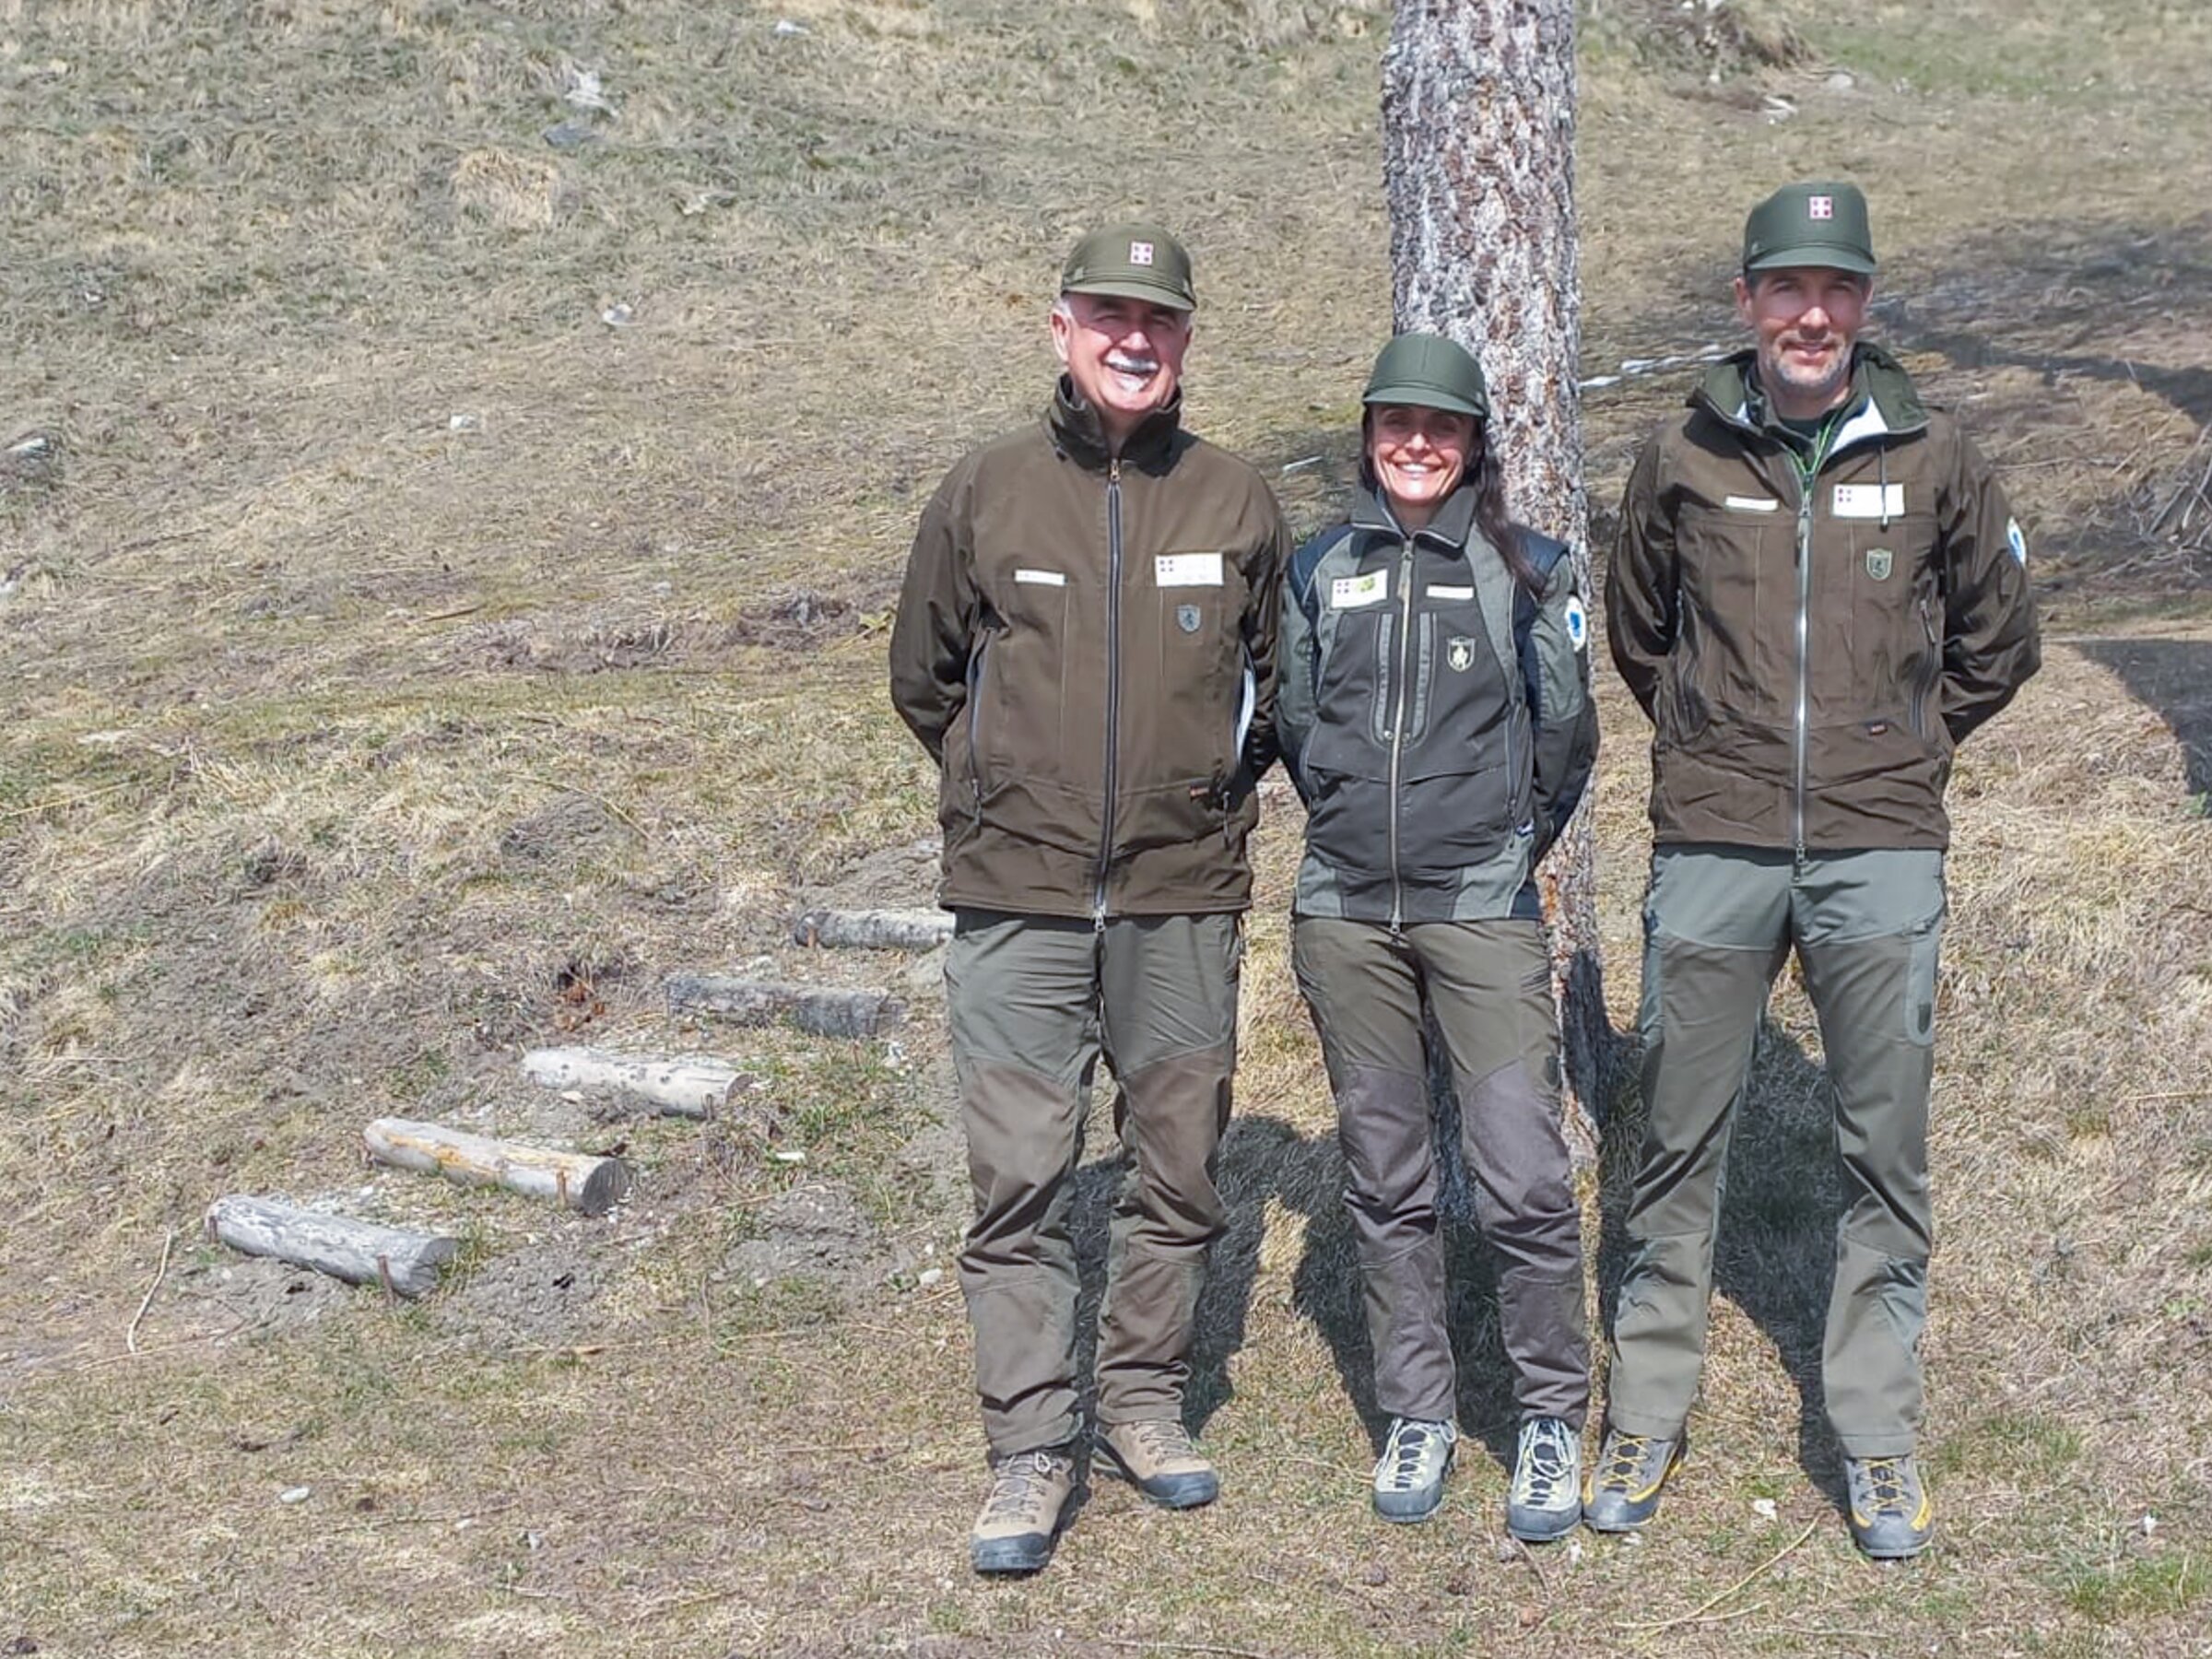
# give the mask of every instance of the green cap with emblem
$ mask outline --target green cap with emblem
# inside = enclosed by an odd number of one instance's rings
[[[1443,409],[1487,420],[1489,410],[1485,380],[1477,359],[1455,342],[1438,335],[1407,332],[1393,338],[1379,354],[1361,397],[1364,405],[1398,405]]]
[[[1092,231],[1079,240],[1063,265],[1061,292],[1127,297],[1187,312],[1196,309],[1190,254],[1178,239],[1159,225],[1128,221]]]
[[[1751,211],[1745,225],[1742,268],[1747,274],[1785,267],[1815,267],[1871,276],[1877,269],[1865,197],[1856,186],[1845,182],[1793,183],[1781,188]]]

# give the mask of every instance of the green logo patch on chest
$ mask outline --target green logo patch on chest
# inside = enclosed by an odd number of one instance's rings
[[[1877,582],[1886,581],[1891,574],[1894,564],[1894,555],[1892,550],[1885,547],[1867,548],[1865,557],[1865,569],[1870,578]]]

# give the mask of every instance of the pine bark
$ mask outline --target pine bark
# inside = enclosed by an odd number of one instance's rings
[[[1445,334],[1471,349],[1482,363],[1491,393],[1493,435],[1501,447],[1509,508],[1515,519],[1568,542],[1594,613],[1579,398],[1579,275],[1574,204],[1574,10],[1572,0],[1398,0],[1382,71],[1384,175],[1391,217],[1395,326]],[[1593,840],[1587,804],[1568,825],[1538,875],[1551,932],[1555,988],[1559,999],[1571,1138],[1583,1157],[1594,1150],[1593,1110],[1601,1110],[1612,1037],[1604,1004]]]

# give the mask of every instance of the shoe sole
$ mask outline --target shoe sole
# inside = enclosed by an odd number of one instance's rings
[[[1217,1500],[1220,1486],[1217,1475],[1170,1477],[1176,1485],[1162,1481],[1148,1484],[1141,1480],[1123,1464],[1105,1441],[1100,1441],[1096,1446],[1096,1465],[1111,1477],[1126,1482],[1148,1500],[1160,1507],[1178,1511],[1202,1507]]]
[[[980,1543],[971,1542],[971,1568],[978,1575],[994,1576],[1025,1575],[1039,1571],[1048,1564],[1053,1555],[1054,1539],[1025,1537]]]
[[[1416,1511],[1394,1512],[1382,1507],[1379,1500],[1372,1505],[1374,1512],[1379,1519],[1395,1524],[1417,1524],[1431,1521],[1441,1509],[1442,1500],[1441,1489],[1437,1498],[1425,1508]]]
[[[1571,1512],[1565,1512],[1556,1515],[1546,1514],[1536,1521],[1516,1521],[1509,1511],[1507,1529],[1510,1535],[1524,1542],[1551,1542],[1565,1536],[1583,1523],[1585,1517],[1579,1507]]]

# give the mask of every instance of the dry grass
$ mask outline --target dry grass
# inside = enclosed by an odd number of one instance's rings
[[[657,990],[672,969],[741,966],[897,983],[908,964],[805,961],[782,931],[803,893],[908,891],[931,780],[880,700],[882,623],[919,496],[964,444],[1030,413],[1046,372],[1041,322],[1059,250],[1079,223],[1139,208],[1187,226],[1202,262],[1194,423],[1272,465],[1301,525],[1318,523],[1344,475],[1352,392],[1388,312],[1372,108],[1381,6],[1340,3],[799,0],[766,6],[0,1],[0,441],[48,434],[37,471],[0,472],[0,1635],[53,1653],[2206,1653],[2212,1044],[2206,563],[2147,524],[2212,417],[2197,342],[2212,320],[2212,234],[2181,159],[2206,151],[2204,17],[2155,4],[1738,8],[1726,63],[1633,32],[1639,7],[1593,2],[1581,156],[1591,371],[1726,336],[1721,295],[1744,198],[1782,174],[1850,170],[1873,185],[1891,277],[1882,326],[2007,465],[2071,644],[1961,762],[1940,1062],[1931,1435],[1945,1545],[1905,1572],[1856,1562],[1823,1489],[1834,1464],[1804,1385],[1830,1216],[1817,1037],[1794,989],[1779,997],[1735,1178],[1700,1449],[1646,1544],[1506,1553],[1494,1460],[1472,1444],[1446,1522],[1406,1535],[1364,1517],[1363,1359],[1324,1083],[1283,960],[1292,815],[1270,815],[1250,959],[1241,1115],[1224,1163],[1237,1214],[1209,1294],[1198,1400],[1231,1486],[1218,1511],[1171,1518],[1101,1488],[1041,1582],[978,1586],[960,1556],[979,1466],[959,1300],[935,1279],[961,1220],[937,1014],[925,994],[896,1048],[673,1029]],[[414,1308],[218,1256],[194,1229],[222,1190],[282,1192],[462,1234],[450,1288]],[[626,1141],[641,1196],[594,1225],[359,1167],[359,1124],[393,1111],[593,1146]],[[721,1049],[762,1079],[753,1117],[719,1127],[600,1121],[514,1078],[516,1050],[553,1039]],[[1609,684],[1598,827],[1615,1022],[1633,1003],[1642,735]],[[1679,377],[1653,376],[1592,399],[1591,489],[1601,509]],[[1467,1251],[1468,1425],[1503,1419],[1488,1282]],[[855,1231],[811,1236],[828,1266],[790,1272],[794,1206],[847,1199]]]

